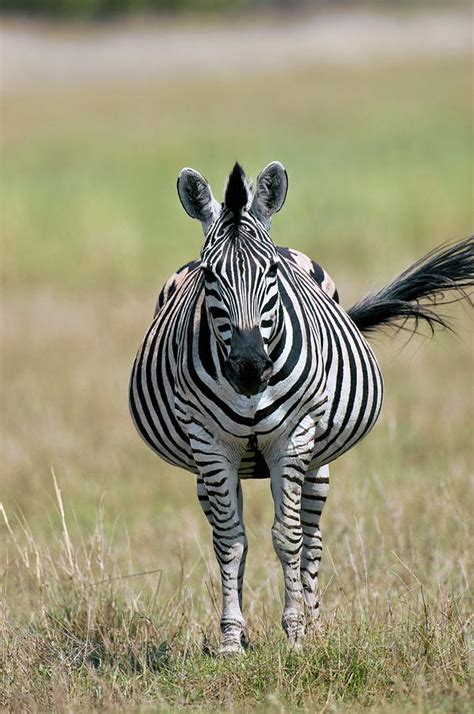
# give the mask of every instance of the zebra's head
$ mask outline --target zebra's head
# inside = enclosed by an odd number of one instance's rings
[[[216,201],[205,178],[193,169],[185,168],[180,173],[177,186],[180,199],[187,214],[201,221],[206,239],[201,254],[201,266],[207,311],[211,326],[225,361],[224,374],[234,389],[241,394],[251,396],[265,390],[272,373],[271,345],[277,334],[280,303],[278,284],[278,252],[268,233],[273,214],[281,209],[286,197],[288,183],[285,168],[278,162],[273,162],[263,169],[252,188],[239,164],[235,164],[226,186],[224,203],[220,204]]]

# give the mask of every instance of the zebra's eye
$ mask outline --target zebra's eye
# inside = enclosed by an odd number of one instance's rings
[[[216,279],[216,277],[212,270],[206,266],[202,266],[202,271],[204,275],[206,282],[214,282]]]
[[[270,267],[267,273],[268,278],[272,278],[276,276],[278,268],[278,264],[277,263],[273,263]]]

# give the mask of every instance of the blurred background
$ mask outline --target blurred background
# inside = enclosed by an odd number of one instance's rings
[[[88,541],[100,520],[116,567],[126,572],[163,568],[162,592],[171,594],[183,572],[197,613],[209,607],[208,577],[217,583],[208,529],[195,498],[193,477],[164,464],[138,440],[127,411],[127,385],[133,357],[150,322],[158,290],[170,273],[200,253],[202,230],[184,214],[175,192],[176,177],[183,166],[193,166],[209,179],[217,198],[236,159],[252,177],[275,158],[287,167],[290,185],[287,203],[271,227],[275,242],[305,251],[324,266],[335,279],[343,304],[348,306],[366,290],[381,285],[429,249],[472,232],[472,42],[469,4],[461,2],[312,2],[199,0],[1,0],[1,70],[2,410],[1,499],[19,541],[28,533],[54,552],[61,515],[54,497],[52,467],[62,488],[73,541]],[[369,579],[373,598],[406,589],[407,572],[393,554],[401,554],[420,580],[433,588],[463,589],[470,555],[465,530],[473,500],[467,479],[472,465],[471,318],[460,305],[451,310],[460,338],[445,333],[429,340],[381,337],[374,344],[386,379],[387,395],[381,422],[363,444],[332,466],[333,483],[324,523],[327,547],[323,561],[323,584],[329,612],[344,594],[351,600]],[[270,542],[272,514],[268,482],[245,483],[250,548],[248,585],[256,618],[263,600],[278,607],[280,579]],[[4,527],[1,562],[10,576],[5,591],[13,609],[36,607],[15,580],[15,547]],[[136,584],[136,597],[155,581],[145,578]]]

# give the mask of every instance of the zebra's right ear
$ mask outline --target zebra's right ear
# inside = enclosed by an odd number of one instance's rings
[[[221,209],[220,205],[213,196],[208,182],[201,174],[193,169],[186,167],[180,173],[177,182],[177,189],[180,200],[185,210],[190,217],[200,220],[205,234],[216,219]]]

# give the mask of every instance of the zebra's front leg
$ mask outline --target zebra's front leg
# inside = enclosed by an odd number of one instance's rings
[[[220,567],[222,595],[221,640],[219,654],[239,653],[243,651],[241,643],[244,623],[241,607],[241,594],[244,562],[247,549],[247,541],[241,517],[241,509],[239,505],[239,485],[237,469],[219,468],[214,462],[213,467],[202,471],[198,483],[198,496],[201,490],[200,502],[212,527],[214,551]],[[205,492],[207,500],[201,495]]]
[[[303,542],[301,558],[301,578],[305,601],[307,625],[312,628],[319,617],[319,604],[318,577],[322,551],[322,542],[320,528],[320,518],[326,501],[329,488],[329,466],[322,466],[319,470],[309,471],[305,476],[302,489],[301,516],[301,522],[303,534]]]
[[[239,604],[242,611],[243,606],[243,584],[248,547],[248,543],[245,536],[244,548],[240,562],[238,574],[238,590]],[[245,535],[245,530],[243,524],[243,496],[241,483],[239,479],[237,487],[238,507],[239,518],[242,525],[242,529]],[[241,642],[245,642],[244,634],[242,631]]]
[[[197,482],[197,493],[200,504],[205,515],[212,528],[214,523],[206,487],[201,477],[199,475]],[[242,611],[243,605],[243,581],[245,570],[247,551],[247,541],[245,540],[245,546],[239,566],[238,577],[238,590],[239,604]],[[241,523],[243,524],[243,497],[241,484],[239,480],[238,487],[238,510]],[[245,640],[242,634],[242,642]]]
[[[281,473],[277,471],[272,473],[271,484],[275,510],[274,521],[272,529],[273,546],[282,566],[284,580],[285,596],[282,624],[291,646],[298,647],[304,635],[304,599],[300,571],[303,534],[300,516],[302,485],[303,476],[290,468]]]

